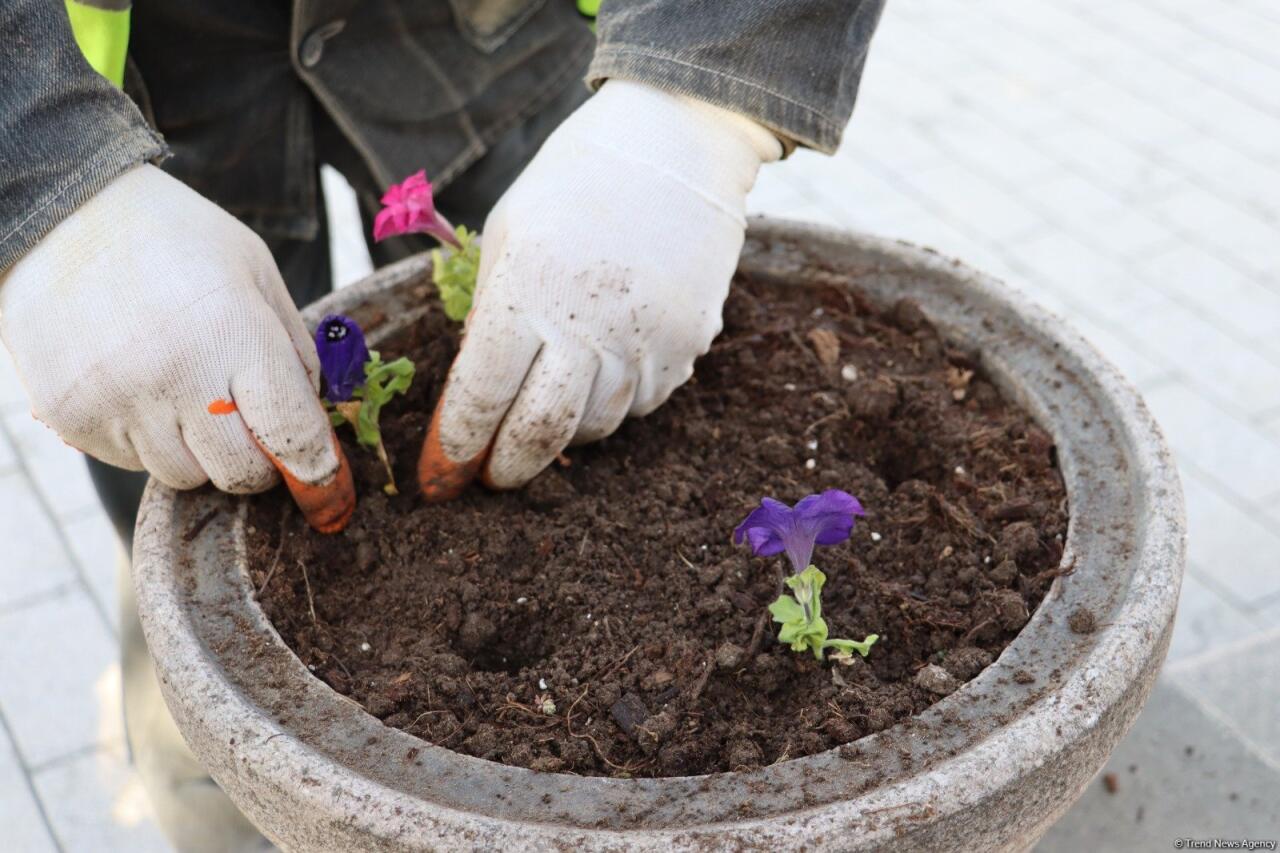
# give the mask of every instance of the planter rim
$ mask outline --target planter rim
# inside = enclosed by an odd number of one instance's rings
[[[142,621],[171,710],[199,758],[243,810],[277,841],[299,847],[324,847],[325,832],[394,849],[423,849],[450,841],[463,846],[679,848],[731,841],[750,848],[793,845],[874,847],[899,837],[982,820],[986,808],[1018,798],[1022,781],[1040,769],[1061,775],[1063,791],[1040,798],[1043,814],[1014,815],[987,830],[992,848],[1043,830],[1068,806],[1136,715],[1167,648],[1185,556],[1185,513],[1176,468],[1157,426],[1136,392],[1096,350],[1057,318],[1003,285],[953,260],[910,244],[802,224],[753,219],[740,269],[746,275],[783,283],[856,284],[879,301],[910,295],[948,337],[979,348],[983,365],[998,385],[1054,435],[1071,506],[1063,569],[1024,629],[989,668],[918,716],[842,748],[748,772],[654,779],[619,779],[538,773],[454,753],[390,728],[323,684],[287,649],[254,600],[245,565],[245,501],[206,490],[178,494],[152,481],[144,498],[135,545],[134,573]],[[389,321],[371,335],[373,342],[422,315],[413,296],[429,273],[429,260],[415,256],[328,297],[303,313],[312,325],[327,312],[351,312],[376,295]],[[1072,632],[1065,616],[1077,607],[1091,611],[1099,627],[1089,635]],[[291,802],[292,815],[273,814]]]

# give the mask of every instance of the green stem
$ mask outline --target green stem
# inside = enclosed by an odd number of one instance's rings
[[[393,471],[383,443],[380,438],[376,446],[376,452],[386,471],[388,480],[383,489],[385,493],[391,496],[395,496],[399,494],[396,484]]]

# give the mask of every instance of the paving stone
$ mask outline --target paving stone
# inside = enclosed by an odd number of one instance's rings
[[[893,224],[936,220],[934,216],[929,213],[891,177],[871,163],[859,163],[847,157],[840,159],[841,181],[823,182],[819,175],[806,173],[803,183],[806,198],[819,203],[831,211],[850,227],[862,227],[864,223]],[[814,161],[797,158],[796,165],[810,164],[811,169]]]
[[[1267,523],[1261,512],[1244,509],[1223,495],[1221,486],[1208,480],[1198,471],[1183,465],[1180,472],[1187,506],[1189,536],[1188,551],[1190,561],[1205,578],[1211,579],[1232,598],[1234,604],[1246,610],[1280,591],[1280,530]]]
[[[1132,317],[1130,333],[1148,349],[1177,364],[1187,376],[1208,394],[1229,404],[1235,410],[1250,416],[1265,413],[1280,406],[1280,365],[1248,343],[1223,330],[1205,317],[1206,313],[1172,302]]]
[[[0,432],[0,473],[8,473],[18,467],[18,459],[10,441],[2,429]]]
[[[0,615],[0,702],[14,737],[29,764],[34,767],[67,754],[109,741],[119,730],[119,718],[117,646],[86,593],[75,587],[58,597]]]
[[[1149,196],[1167,191],[1184,180],[1174,171],[1153,161],[1151,157],[1117,140],[1103,129],[1082,125],[1068,126],[1041,135],[1039,142],[1042,147],[1088,179],[1092,184],[1111,192],[1114,197],[1140,205]]]
[[[17,452],[22,458],[36,486],[59,518],[67,518],[97,506],[98,500],[88,473],[83,454],[62,442],[55,432],[25,412],[10,413],[4,420],[4,426],[12,438]]]
[[[116,588],[117,575],[123,552],[113,526],[103,510],[99,509],[86,516],[63,524],[64,532],[90,591],[113,629],[119,632],[118,598]]]
[[[927,27],[913,26],[906,22],[913,21],[919,13],[919,8],[904,3],[899,9],[886,9],[882,19],[892,34],[891,38],[879,41],[873,54],[878,52],[886,54],[886,58],[921,69],[926,68],[933,73],[945,75],[949,72],[962,71],[971,66],[972,62],[967,53],[958,45]],[[933,97],[946,97],[940,88],[934,90],[939,93]],[[929,105],[926,96],[915,100]],[[869,64],[879,61],[882,57],[870,59]],[[903,103],[912,103],[912,99],[903,98]],[[879,32],[877,37],[885,33]]]
[[[1074,310],[1067,316],[1073,326],[1109,360],[1137,388],[1144,390],[1160,380],[1168,379],[1176,366],[1136,349],[1130,337],[1126,334],[1123,326],[1115,327],[1097,322],[1092,318],[1083,315]]]
[[[1038,146],[1023,141],[1017,132],[994,122],[983,114],[970,110],[956,110],[942,120],[929,124],[923,130],[935,149],[946,152],[948,160],[954,160],[991,179],[994,184],[1006,188],[1036,181],[1061,172],[1061,163]]]
[[[903,182],[914,189],[917,199],[928,208],[935,209],[951,224],[984,239],[994,242],[1013,240],[1035,230],[1043,224],[1041,216],[1029,205],[966,168],[949,164],[929,170],[916,170],[902,176]]]
[[[1202,655],[1206,652],[1227,646],[1251,636],[1267,626],[1260,614],[1249,613],[1232,603],[1197,577],[1200,568],[1192,566],[1184,575],[1175,624],[1166,662],[1167,667],[1177,662]]]
[[[914,126],[884,110],[874,114],[868,109],[869,115],[862,115],[852,124],[836,157],[858,161],[887,163],[903,169],[927,168],[947,163],[947,155],[933,140],[925,138]],[[769,172],[781,172],[791,165],[791,161],[803,152],[798,151],[784,163],[761,170],[762,175]]]
[[[1153,212],[1181,229],[1200,244],[1211,247],[1234,265],[1255,275],[1263,276],[1280,268],[1280,242],[1276,238],[1275,225],[1211,194],[1194,190],[1186,190],[1153,202]]]
[[[0,732],[0,825],[3,829],[5,849],[19,853],[52,853],[57,849],[49,833],[25,772],[7,736]]]
[[[1228,137],[1232,145],[1264,165],[1273,163],[1275,150],[1280,139],[1280,130],[1277,126],[1276,116],[1254,105],[1227,98],[1220,97],[1204,106],[1211,122],[1218,128],[1231,128]],[[1179,140],[1168,140],[1170,146],[1179,144]]]
[[[964,107],[983,114],[998,126],[1019,133],[1027,143],[1037,145],[1045,136],[1077,124],[1064,108],[1054,101],[1053,94],[1061,85],[1051,80],[1038,79],[1037,65],[1030,65],[1023,71],[991,70],[976,70],[956,78],[955,83],[963,86],[964,91],[976,93],[964,102]],[[1042,75],[1053,77],[1057,74],[1050,69],[1039,68]],[[1073,64],[1063,62],[1076,75],[1069,78],[1073,81],[1079,75]],[[1028,44],[1027,50],[1039,49],[1036,45]]]
[[[7,349],[0,347],[0,412],[27,408],[27,397]]]
[[[1193,463],[1200,473],[1207,475],[1243,501],[1264,501],[1276,490],[1276,471],[1280,469],[1280,446],[1264,430],[1233,415],[1195,389],[1180,383],[1172,383],[1147,391],[1146,401],[1179,457]]]
[[[1274,221],[1280,217],[1280,169],[1249,155],[1236,139],[1229,137],[1225,139],[1206,133],[1192,140],[1159,150],[1158,157],[1195,179],[1204,192],[1210,192],[1268,221]],[[1280,138],[1280,121],[1275,134]]]
[[[1246,53],[1256,59],[1275,65],[1275,45],[1280,42],[1280,26],[1245,9],[1223,4],[1215,8],[1213,15],[1196,14],[1183,3],[1166,3],[1151,4],[1150,10],[1158,16],[1165,16],[1195,31],[1201,36]]]
[[[1138,257],[1174,242],[1178,238],[1170,228],[1147,215],[1141,209],[1087,177],[1078,174],[1062,173],[1050,180],[1027,189],[1027,194],[1050,221],[1071,233],[1092,249],[1120,259]]]
[[[1105,321],[1125,321],[1161,308],[1169,302],[1167,297],[1139,280],[1121,263],[1090,247],[1071,235],[1058,230],[1051,230],[1043,234],[1006,243],[1003,249],[1011,260],[1031,278],[1040,280],[1056,289],[1063,297]]]
[[[1120,33],[1137,40],[1142,44],[1156,46],[1163,54],[1175,54],[1186,48],[1198,45],[1203,38],[1202,34],[1188,27],[1176,18],[1154,14],[1152,4],[1116,4],[1093,4],[1086,8],[1076,7],[1077,14],[1085,17],[1086,21],[1110,31]]]
[[[1103,770],[1069,812],[1046,835],[1035,849],[1039,853],[1077,853],[1084,850],[1165,853],[1177,838],[1274,839],[1280,822],[1280,770],[1239,738],[1186,693],[1163,678],[1156,685],[1144,709]],[[1111,793],[1104,781],[1110,775],[1116,790]]]
[[[1265,627],[1274,627],[1280,624],[1280,596],[1272,596],[1264,601],[1263,605],[1259,608],[1257,618]],[[1280,520],[1280,514],[1276,517]]]
[[[1124,142],[1141,147],[1171,144],[1193,136],[1197,130],[1196,125],[1187,120],[1151,103],[1139,94],[1125,90],[1123,78],[1111,78],[1107,72],[1097,69],[1095,61],[1084,61],[1081,66],[1086,74],[1098,76],[1084,79],[1081,84],[1062,91],[1060,101],[1062,107],[1085,122],[1100,128],[1108,129]]]
[[[797,177],[790,172],[776,171],[772,169],[763,169],[746,201],[748,214],[766,213],[802,204],[807,200],[805,194],[797,184]]]
[[[53,522],[47,516],[37,500],[33,486],[19,470],[0,475],[0,505],[4,508],[0,515],[0,541],[5,545],[5,558],[0,561],[0,613],[16,604],[36,597],[73,582],[76,576],[71,556],[66,553]]]
[[[1177,685],[1198,698],[1202,706],[1210,707],[1220,719],[1270,760],[1274,767],[1280,768],[1280,716],[1277,712],[1276,696],[1280,696],[1280,656],[1275,653],[1280,637],[1280,627],[1241,642],[1216,649],[1210,654],[1193,659],[1166,670],[1167,675]]]
[[[1280,70],[1240,51],[1210,40],[1200,39],[1193,45],[1178,53],[1178,62],[1226,92],[1243,101],[1280,114]]]
[[[99,851],[128,851],[132,853],[165,853],[172,850],[155,824],[150,805],[138,779],[116,749],[102,749],[59,762],[35,773],[34,783],[46,807],[53,830],[64,850],[91,853]]]
[[[1174,296],[1185,305],[1189,305],[1215,326],[1231,336],[1249,339],[1271,336],[1280,339],[1280,292],[1271,289],[1201,247],[1187,242],[1152,254],[1136,262],[1134,267],[1150,285]]]

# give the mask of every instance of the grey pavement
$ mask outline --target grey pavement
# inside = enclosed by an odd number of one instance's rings
[[[1107,354],[1145,395],[1177,453],[1191,518],[1190,562],[1166,672],[1134,729],[1100,777],[1039,847],[1043,850],[1169,850],[1176,838],[1280,838],[1280,677],[1275,650],[1280,619],[1280,55],[1280,7],[1274,1],[1092,0],[891,0],[871,53],[858,109],[842,149],[832,159],[804,151],[762,172],[750,209],[921,242],[994,274],[1061,315]],[[0,359],[0,537],[9,552],[0,566],[0,820],[7,850],[165,850],[125,756],[119,717],[114,581],[116,546],[78,455],[32,419],[7,354]],[[346,284],[369,269],[349,193],[335,174],[325,174],[335,226],[335,279]]]

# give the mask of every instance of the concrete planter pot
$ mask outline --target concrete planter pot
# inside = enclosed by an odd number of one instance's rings
[[[1090,346],[1053,317],[986,277],[926,250],[848,233],[766,220],[753,222],[740,267],[749,274],[795,285],[855,283],[877,299],[915,298],[948,337],[980,351],[988,372],[1056,438],[1072,509],[1066,555],[1075,570],[1058,579],[1026,627],[991,667],[919,716],[841,749],[748,772],[684,778],[626,780],[537,773],[452,753],[385,726],[314,677],[284,645],[255,602],[245,566],[243,501],[207,492],[182,495],[152,483],[143,502],[133,566],[141,616],[169,707],[196,755],[241,809],[281,847],[302,850],[551,849],[557,850],[872,849],[1024,849],[1033,843],[1073,802],[1131,724],[1149,692],[1169,642],[1184,560],[1184,507],[1174,465],[1158,429],[1137,394]],[[386,313],[380,336],[413,321],[428,264],[414,257],[308,309],[313,323],[326,311]],[[1067,616],[1079,609],[1095,616],[1096,629],[1080,634],[1081,621]]]

